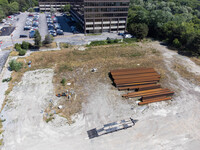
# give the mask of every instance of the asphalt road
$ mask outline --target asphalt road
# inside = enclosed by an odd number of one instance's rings
[[[0,51],[0,73],[1,73],[4,66],[6,62],[10,52],[9,50],[5,51]],[[1,81],[0,80],[0,82],[1,82]]]

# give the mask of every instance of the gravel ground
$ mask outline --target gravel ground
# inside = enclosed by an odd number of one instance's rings
[[[85,89],[91,93],[87,99],[87,103],[83,104],[83,108],[81,113],[74,117],[76,122],[70,126],[64,118],[57,116],[53,122],[45,123],[42,118],[43,114],[41,112],[49,103],[49,99],[53,99],[55,104],[58,100],[53,93],[53,86],[52,82],[53,76],[53,70],[46,69],[27,72],[24,75],[21,82],[17,85],[9,95],[9,100],[2,113],[3,119],[7,119],[3,123],[5,131],[4,134],[4,143],[3,150],[63,150],[61,149],[78,150],[133,150],[131,149],[141,150],[199,150],[200,144],[200,119],[199,115],[200,111],[200,86],[194,84],[183,78],[174,70],[172,66],[174,59],[185,62],[185,66],[191,67],[200,70],[200,67],[194,64],[191,66],[191,62],[187,57],[181,56],[156,42],[151,42],[149,46],[161,51],[163,55],[169,73],[174,73],[178,80],[172,79],[169,84],[174,88],[180,92],[174,96],[173,101],[154,103],[141,107],[133,107],[121,98],[121,93],[114,88],[109,84],[105,84],[94,82],[85,84]],[[89,140],[86,131],[110,122],[130,117],[139,120],[134,127],[124,130]]]

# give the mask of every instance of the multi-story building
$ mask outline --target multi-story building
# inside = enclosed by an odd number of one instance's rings
[[[43,10],[50,10],[50,8],[55,6],[58,11],[61,8],[58,8],[58,4],[62,4],[63,5],[69,3],[70,3],[71,7],[71,11],[70,11],[73,17],[79,22],[85,33],[92,33],[113,32],[124,32],[126,29],[129,5],[130,0],[60,0],[56,2],[50,2],[50,0],[41,0],[43,1],[39,1],[40,9]],[[46,8],[49,7],[48,9]]]

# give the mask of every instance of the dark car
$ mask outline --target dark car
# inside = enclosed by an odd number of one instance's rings
[[[29,36],[26,35],[20,35],[19,38],[25,38]]]
[[[74,29],[73,34],[78,34],[79,32],[75,30]]]
[[[64,35],[63,30],[58,29],[57,31],[57,35]]]

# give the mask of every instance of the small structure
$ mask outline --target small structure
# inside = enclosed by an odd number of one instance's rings
[[[95,128],[87,131],[87,132],[89,139],[90,139],[106,134],[118,131],[120,130],[129,128],[135,125],[135,123],[139,120],[134,120],[131,118],[127,119],[121,120],[120,121],[114,122],[107,124],[106,124],[101,128],[97,129]]]

